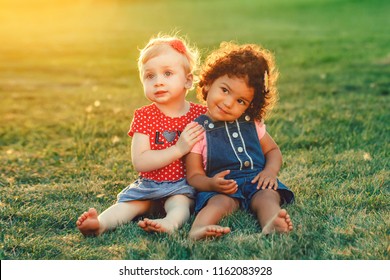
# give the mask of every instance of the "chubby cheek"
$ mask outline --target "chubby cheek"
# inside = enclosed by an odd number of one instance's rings
[[[220,102],[221,102],[221,99],[222,101],[224,97],[223,96],[218,94],[214,92],[209,92],[205,95],[206,97],[206,99],[205,99],[207,103],[215,103],[213,104]]]
[[[154,95],[152,91],[151,90],[147,90],[147,88],[144,92],[145,97],[150,100],[154,98]]]
[[[216,103],[214,99],[210,98],[208,98],[206,102],[208,108],[211,109],[215,108],[216,107]]]
[[[152,84],[150,83],[152,82],[147,82],[149,81],[143,83],[143,87],[145,92],[150,92],[153,88]]]

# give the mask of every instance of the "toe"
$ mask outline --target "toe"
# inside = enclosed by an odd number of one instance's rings
[[[138,224],[138,226],[142,227],[140,228],[145,228],[146,226],[146,225],[145,221],[139,221]]]

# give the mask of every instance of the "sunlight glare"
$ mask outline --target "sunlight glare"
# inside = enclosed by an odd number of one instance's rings
[[[116,15],[118,11],[118,0],[58,0],[54,1],[48,0],[0,0],[0,34],[2,38],[7,40],[8,44],[14,43],[16,46],[20,43],[36,44],[53,43],[72,40],[81,38],[93,40],[96,35],[96,31],[103,32],[105,27]]]

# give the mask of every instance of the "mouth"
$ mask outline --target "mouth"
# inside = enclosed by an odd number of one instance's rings
[[[216,108],[217,106],[218,110],[224,114],[229,114],[229,112],[228,112],[220,107],[220,106],[217,105]]]
[[[155,91],[154,95],[157,96],[163,95],[168,92],[166,91],[161,90],[156,92]]]

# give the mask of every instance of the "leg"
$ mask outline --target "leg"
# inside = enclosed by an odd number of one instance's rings
[[[251,201],[251,209],[256,215],[260,225],[261,225],[263,233],[268,234],[274,232],[288,232],[293,229],[293,225],[289,215],[285,209],[281,209],[280,204],[280,196],[278,192],[270,189],[266,189],[257,192],[253,197]]]
[[[76,224],[81,233],[85,236],[97,236],[103,233],[108,230],[112,230],[118,226],[128,222],[132,220],[137,216],[142,214],[148,211],[151,205],[151,201],[132,201],[128,202],[125,202],[114,204],[99,215],[95,208],[90,208],[88,212],[84,212],[77,220]]]
[[[222,194],[218,194],[210,199],[205,206],[197,215],[191,229],[189,233],[189,237],[196,240],[201,239],[208,237],[218,237],[226,234],[230,232],[230,228],[226,227],[222,227],[218,225],[218,224],[222,218],[238,209],[239,205],[238,200]]]
[[[148,232],[159,232],[172,233],[178,229],[189,219],[190,215],[190,209],[193,205],[193,200],[184,195],[174,195],[166,200],[164,207],[166,212],[166,216],[162,219],[148,219],[146,218],[138,223],[141,228]]]

